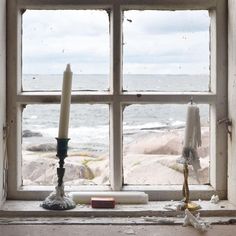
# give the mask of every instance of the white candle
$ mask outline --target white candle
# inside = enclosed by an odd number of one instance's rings
[[[134,192],[122,191],[118,192],[116,191],[110,192],[106,191],[108,192],[73,192],[69,193],[69,195],[73,200],[75,202],[81,204],[89,204],[91,200],[91,197],[112,197],[114,198],[116,203],[120,203],[125,204],[129,203],[130,204],[147,204],[148,202],[148,196],[146,193],[142,192]]]
[[[70,112],[71,94],[72,76],[73,74],[70,67],[70,64],[67,64],[66,70],[64,72],[62,89],[61,102],[60,116],[59,127],[58,138],[68,138],[69,117]]]
[[[195,148],[201,145],[201,130],[200,121],[199,108],[194,104],[190,104],[188,105],[186,123],[185,130],[184,147]]]

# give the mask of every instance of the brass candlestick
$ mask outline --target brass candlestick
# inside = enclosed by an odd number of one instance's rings
[[[43,208],[51,210],[66,210],[75,208],[76,205],[72,199],[65,194],[64,189],[63,179],[65,171],[64,164],[64,160],[67,156],[68,144],[69,139],[67,138],[56,138],[57,142],[57,155],[56,155],[59,159],[59,168],[57,168],[58,185],[55,188],[56,191],[50,194],[44,201],[41,205]]]
[[[182,156],[177,161],[178,163],[183,164],[183,168],[184,180],[182,191],[183,197],[183,201],[185,204],[184,209],[188,209],[191,211],[197,210],[201,208],[200,205],[190,201],[190,194],[188,182],[188,178],[189,172],[188,165],[193,165],[194,169],[198,163],[200,168],[200,164],[198,161],[197,156],[198,158],[196,150],[192,148],[184,148],[183,151]],[[193,162],[194,159],[194,164]]]

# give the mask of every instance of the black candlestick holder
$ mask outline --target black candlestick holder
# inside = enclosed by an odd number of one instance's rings
[[[64,189],[63,179],[65,171],[64,164],[64,160],[67,156],[68,144],[69,139],[67,138],[56,138],[57,142],[57,155],[56,155],[59,159],[59,168],[57,168],[57,172],[58,182],[57,186],[55,187],[55,191],[50,194],[44,201],[41,205],[43,208],[51,210],[66,210],[75,208],[76,204],[74,202],[70,197],[65,194]]]

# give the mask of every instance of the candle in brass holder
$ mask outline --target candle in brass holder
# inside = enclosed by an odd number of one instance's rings
[[[41,205],[43,208],[51,210],[66,210],[75,208],[76,205],[72,199],[65,194],[64,189],[63,179],[65,171],[64,164],[64,160],[67,156],[68,144],[69,139],[67,138],[57,138],[57,156],[59,159],[59,168],[57,168],[58,185],[56,186],[55,191],[48,196]]]
[[[201,208],[200,205],[190,201],[190,194],[188,182],[188,178],[189,172],[188,165],[192,165],[198,180],[197,171],[199,168],[200,170],[200,163],[199,158],[195,149],[191,148],[184,148],[183,150],[182,157],[176,161],[179,163],[184,165],[183,166],[184,181],[183,185],[182,192],[184,198],[183,199],[184,204],[185,202],[184,209],[188,209],[192,211],[197,210]]]
[[[200,206],[190,201],[190,195],[188,181],[189,170],[187,166],[192,165],[195,174],[198,182],[199,182],[198,175],[198,171],[201,167],[200,166],[200,162],[199,157],[197,151],[197,147],[201,146],[201,131],[200,118],[199,109],[196,104],[193,103],[192,99],[191,97],[191,101],[189,105],[188,104],[185,132],[184,147],[182,152],[182,156],[177,160],[178,163],[183,164],[183,172],[184,176],[183,191],[182,189],[184,199],[183,200],[185,204],[185,209],[194,210],[196,210],[200,208]]]

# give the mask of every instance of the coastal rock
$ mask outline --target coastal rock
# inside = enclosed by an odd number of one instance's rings
[[[56,174],[58,166],[58,159],[56,158],[45,157],[43,153],[39,153],[38,156],[32,155],[25,155],[23,161],[23,174],[24,184],[31,185],[55,185],[57,182],[57,174]],[[73,156],[69,158],[66,158],[64,167],[66,169],[64,177],[64,182],[69,183],[80,182],[80,184],[95,184],[91,181],[94,177],[93,173],[88,166],[83,164],[78,160],[73,160]]]
[[[177,132],[166,132],[162,134],[150,134],[140,137],[132,143],[128,145],[125,149],[125,153],[140,154],[148,154],[169,155],[180,155],[182,151],[182,147],[183,133]]]
[[[180,155],[182,154],[184,135],[184,129],[179,129],[181,130],[173,130],[171,131],[158,134],[155,133],[142,136],[136,139],[136,140],[129,144],[125,146],[125,153],[130,154],[140,154],[163,155]],[[198,153],[200,157],[207,157],[209,154],[209,129],[204,127],[202,129],[202,146],[198,148]]]
[[[32,144],[27,146],[26,149],[27,151],[38,152],[48,152],[55,151],[56,153],[56,148],[57,148],[55,143],[45,143],[41,144]]]
[[[28,157],[23,159],[23,172],[22,170],[23,175],[23,179],[25,179],[26,180],[28,184],[33,183],[39,185],[44,185],[42,184],[48,185],[53,184],[56,179],[56,170],[57,160],[55,159],[48,158],[44,158],[40,156],[40,158],[29,156]],[[48,173],[50,173],[50,177],[49,179]]]
[[[181,154],[183,145],[184,129],[179,129],[157,133],[152,133],[140,136],[130,143],[126,144],[123,158],[124,178],[125,184],[178,184],[182,185],[183,181],[183,166],[177,163],[176,160]],[[106,152],[100,156],[90,155],[85,155],[75,149],[71,149],[65,161],[65,170],[64,183],[67,185],[105,185],[109,184],[109,156]],[[23,179],[25,185],[56,185],[57,181],[56,169],[58,166],[58,159],[56,156],[56,144],[44,143],[46,144],[28,145],[23,151]],[[209,157],[208,153],[209,145],[209,128],[202,127],[202,146],[197,149],[200,157],[201,169],[198,171],[200,183],[204,184],[209,182]],[[190,167],[189,170],[189,184],[198,184],[195,174]]]
[[[90,168],[93,173],[94,177],[98,177],[102,175],[104,173],[109,174],[109,167],[108,156],[100,158],[98,158],[94,160],[89,161],[86,165]]]
[[[22,137],[26,138],[31,137],[42,137],[43,135],[39,132],[34,132],[30,130],[23,130],[22,135]]]
[[[124,172],[124,180],[125,184],[136,184],[140,185],[145,184],[150,184],[154,185],[159,184],[161,185],[166,184],[182,184],[183,180],[183,175],[182,173],[178,171],[168,167],[160,163],[159,159],[164,159],[162,158],[168,159],[168,156],[163,156],[149,155],[139,154],[141,155],[133,155],[131,154],[126,157]],[[133,163],[132,159],[134,160],[135,159],[140,161],[136,162],[134,166],[132,163]],[[189,179],[189,182],[197,182],[193,179]]]
[[[94,178],[93,172],[91,170],[88,166],[81,163],[72,162],[67,160],[67,163],[66,161],[65,166],[66,170],[64,179],[65,181],[69,181],[77,179],[86,179],[90,180]]]

